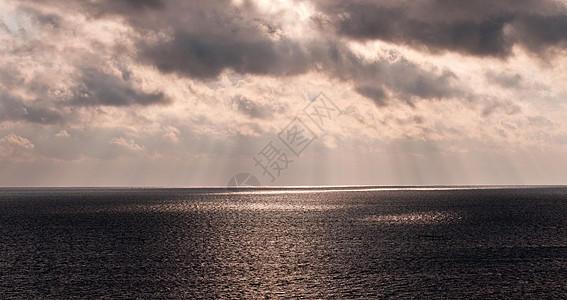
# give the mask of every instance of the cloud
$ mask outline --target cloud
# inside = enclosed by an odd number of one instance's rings
[[[179,139],[180,131],[176,128],[172,126],[168,126],[166,129],[166,133],[163,136],[165,139],[174,144],[178,143],[179,141]]]
[[[303,73],[309,69],[306,53],[302,46],[296,42],[286,39],[275,41],[263,36],[260,32],[252,32],[247,35],[227,31],[220,34],[201,33],[203,34],[189,33],[181,31],[174,34],[170,41],[153,44],[139,44],[142,58],[156,66],[161,71],[167,73],[176,72],[193,78],[206,79],[216,78],[223,70],[230,69],[243,74],[274,75],[282,75],[286,76]]]
[[[161,9],[165,7],[165,3],[163,1],[157,0],[125,0],[121,1],[108,1],[104,4],[109,4],[118,2],[118,5],[121,5],[127,8],[132,7],[130,8],[141,9]]]
[[[252,118],[257,119],[263,119],[270,118],[274,113],[274,107],[267,104],[259,103],[251,100],[243,96],[236,96],[232,99],[232,103],[235,109]]]
[[[128,139],[121,137],[119,138],[114,138],[108,143],[112,144],[117,145],[131,151],[135,152],[144,150],[144,147],[139,145],[132,139]]]
[[[318,166],[334,161],[356,172],[349,164],[362,160],[361,168],[375,167],[378,156],[384,155],[381,166],[398,162],[415,167],[411,161],[473,152],[480,148],[506,156],[511,144],[531,155],[530,146],[564,151],[565,74],[560,67],[565,65],[565,5],[554,1],[517,0],[487,1],[418,0],[296,1],[179,1],[141,0],[54,1],[23,0],[0,3],[0,154],[3,164],[32,160],[53,163],[50,175],[62,164],[82,174],[87,166],[131,161],[129,172],[152,160],[164,170],[159,178],[185,178],[188,168],[181,169],[181,160],[191,165],[191,159],[212,173],[226,164],[229,171],[242,167],[316,95],[323,91],[345,112],[337,123],[328,125],[312,160],[302,160]],[[209,176],[195,170],[195,177],[210,185]],[[421,168],[424,174],[439,167],[437,162]],[[324,178],[315,167],[308,176]]]
[[[229,69],[242,74],[265,75],[283,77],[301,74],[317,70],[324,72],[331,76],[347,81],[352,80],[369,85],[383,84],[408,103],[415,98],[430,99],[452,98],[459,90],[454,81],[457,76],[448,70],[425,70],[420,66],[405,59],[393,62],[384,59],[369,61],[356,55],[339,41],[322,39],[301,44],[287,39],[276,41],[261,39],[257,41],[245,41],[250,38],[243,37],[181,35],[173,37],[172,41],[154,46],[145,45],[141,47],[144,59],[165,73],[176,72],[191,78],[204,79],[216,78],[222,71]],[[360,87],[357,92],[365,92],[368,97],[368,90]]]
[[[73,88],[73,97],[70,104],[84,106],[104,105],[113,106],[144,105],[163,104],[168,104],[172,100],[160,91],[146,92],[135,89],[129,81],[121,77],[106,73],[94,68],[87,68],[82,70],[79,79],[79,85]]]
[[[486,78],[490,83],[494,83],[506,88],[511,88],[518,87],[522,80],[522,76],[518,74],[511,74],[504,72],[495,72],[491,70],[485,73]]]
[[[484,101],[484,107],[482,111],[483,116],[487,117],[491,115],[496,112],[502,112],[508,115],[512,115],[521,112],[521,107],[511,101],[504,101],[493,99],[487,99]]]
[[[435,53],[449,51],[457,52],[468,55],[504,58],[511,55],[513,46],[517,44],[534,51],[564,43],[567,39],[567,16],[565,7],[557,1],[514,0],[496,1],[483,0],[479,1],[417,0],[419,1],[358,1],[354,2],[334,1],[318,1],[318,7],[324,11],[326,18],[318,18],[322,24],[329,24],[338,35],[357,40],[381,40]]]
[[[520,41],[523,46],[535,53],[545,52],[546,48],[551,47],[565,47],[567,42],[567,12],[564,10],[560,10],[557,15],[546,16],[535,14],[531,14],[519,17],[513,24],[516,36]]]
[[[392,92],[394,98],[410,103],[417,99],[439,99],[450,98],[458,95],[469,96],[467,91],[460,86],[456,74],[447,69],[431,68],[427,69],[402,57],[394,61],[384,58],[380,58],[373,60],[368,60],[356,55],[348,48],[337,42],[329,42],[326,50],[317,49],[327,55],[319,55],[323,67],[333,76],[346,81],[353,81],[359,85],[355,90],[360,94],[374,101],[380,96],[378,91],[372,91],[369,86],[382,85],[382,89],[386,89]],[[380,99],[380,103],[385,103],[385,99]]]
[[[112,57],[122,57],[122,51],[128,51],[135,61],[153,67],[164,75],[174,74],[178,76],[203,81],[216,80],[223,71],[230,70],[243,75],[255,75],[282,78],[317,72],[354,84],[354,90],[376,102],[379,94],[369,92],[368,86],[381,86],[387,96],[410,103],[418,99],[442,99],[465,93],[457,84],[458,78],[449,70],[426,69],[422,66],[402,57],[396,61],[381,58],[373,60],[364,58],[354,53],[341,38],[323,31],[307,36],[292,34],[281,29],[287,26],[280,13],[268,14],[261,12],[259,6],[251,3],[235,7],[230,1],[191,2],[175,1],[164,3],[156,1],[144,1],[139,3],[132,1],[103,1],[78,4],[61,0],[54,3],[61,15],[80,12],[96,20],[114,19],[117,15],[130,27],[122,33],[125,37],[105,46],[104,51]],[[89,62],[79,61],[73,76],[76,85],[71,88],[73,97],[68,104],[82,106],[116,106],[170,104],[173,100],[162,90],[140,90],[140,84],[132,80],[132,71],[126,68],[118,75],[96,66],[105,59],[88,52]],[[301,25],[314,30],[319,30],[313,20],[308,19]],[[354,5],[340,8],[353,15],[358,6]],[[370,5],[367,13],[384,13]],[[32,2],[40,12],[43,4]],[[377,102],[383,104],[392,103],[385,98]],[[384,17],[392,18],[392,12],[387,11]],[[374,15],[373,19],[380,20],[379,15]],[[399,13],[404,11],[394,7]],[[338,4],[333,8],[340,9]]]
[[[32,101],[27,103],[15,96],[5,93],[4,94],[0,88],[0,122],[5,121],[24,121],[32,123],[45,124],[55,124],[63,121],[63,117],[60,112],[47,106],[50,104],[39,100]]]
[[[0,139],[0,143],[2,143],[19,147],[25,149],[33,149],[34,145],[27,139],[19,136],[13,133],[10,133],[10,134]]]
[[[70,134],[65,130],[60,130],[56,135],[55,133],[55,137],[60,138],[66,138],[70,136]]]
[[[0,161],[11,161],[15,162],[26,161],[30,161],[34,159],[33,151],[35,146],[31,141],[26,138],[20,136],[13,133],[11,133],[1,138],[0,139]]]
[[[387,96],[385,92],[382,88],[378,88],[371,86],[362,86],[355,89],[360,94],[370,99],[378,106],[383,106],[387,104],[386,99],[387,101]]]

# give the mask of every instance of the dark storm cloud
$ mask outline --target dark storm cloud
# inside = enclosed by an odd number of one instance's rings
[[[256,10],[253,4],[245,1],[243,6],[233,6],[229,0],[203,1],[124,1],[68,2],[63,0],[56,2],[61,11],[79,11],[93,18],[120,17],[139,35],[135,38],[136,52],[131,54],[142,62],[155,67],[163,73],[173,73],[189,78],[202,80],[215,79],[225,70],[229,69],[239,73],[283,77],[315,71],[352,83],[358,93],[370,99],[378,105],[385,105],[391,96],[411,104],[415,99],[442,99],[458,96],[470,98],[470,93],[462,88],[456,75],[447,70],[427,69],[402,58],[394,61],[384,59],[370,60],[359,57],[348,48],[340,36],[346,36],[356,39],[381,39],[436,51],[448,50],[484,56],[508,56],[514,42],[506,33],[505,26],[520,19],[516,16],[536,9],[533,1],[521,0],[515,5],[492,4],[486,0],[471,3],[456,1],[386,1],[376,2],[360,1],[349,3],[327,1],[318,3],[318,8],[327,15],[339,36],[323,28],[320,36],[307,40],[299,40],[282,32],[277,18],[268,19]],[[122,78],[92,70],[83,71],[80,84],[74,90],[73,105],[101,105],[122,106],[136,104],[145,105],[169,102],[169,98],[160,91],[149,93],[136,90],[129,82],[132,73],[125,69]]]
[[[134,89],[128,81],[124,80],[124,76],[120,77],[105,73],[99,70],[91,68],[83,69],[78,86],[74,88],[73,95],[71,102],[72,105],[88,106],[97,105],[117,106],[138,105],[167,104],[171,101],[163,92],[158,92],[148,93]]]
[[[508,54],[512,44],[504,38],[503,28],[507,21],[508,17],[494,17],[480,21],[463,20],[451,22],[441,21],[431,23],[410,18],[405,8],[401,7],[383,7],[369,3],[360,3],[347,6],[345,10],[349,15],[342,15],[334,20],[338,34],[361,40],[369,40],[378,39],[395,43],[407,44],[414,47],[423,48],[433,51],[446,50],[464,52],[475,55],[483,55],[504,56]]]
[[[436,52],[445,51],[453,51],[478,56],[508,57],[515,43],[535,51],[551,46],[555,46],[567,40],[567,18],[565,10],[557,2],[551,1],[506,0],[502,1],[459,1],[437,0],[435,1],[358,1],[354,2],[332,1],[320,1],[319,6],[330,18],[331,25],[339,35],[358,40],[381,40]]]
[[[94,1],[82,0],[78,1],[58,0],[50,0],[48,5],[52,7],[58,7],[59,11],[76,10],[80,11],[81,14],[85,14],[91,17],[99,17],[110,14],[127,15],[134,15],[142,13],[146,11],[159,10],[166,8],[166,1],[154,0],[108,0]],[[22,0],[21,3],[36,5],[48,4],[43,1],[39,0]]]
[[[517,31],[518,38],[520,39],[524,46],[535,52],[539,52],[550,46],[564,46],[567,41],[567,14],[566,14],[552,16],[530,15],[521,17],[514,23],[514,27]]]
[[[126,6],[132,7],[138,9],[150,8],[153,9],[160,9],[165,7],[165,3],[163,1],[157,0],[121,0],[119,1],[107,1],[110,3],[114,2],[123,4]]]
[[[314,61],[322,65],[329,74],[346,81],[353,81],[357,86],[357,92],[373,101],[378,105],[384,104],[387,100],[376,87],[381,85],[380,89],[387,89],[397,98],[410,103],[416,99],[439,99],[450,98],[457,95],[464,95],[468,93],[459,86],[457,75],[447,70],[427,70],[403,58],[393,61],[382,59],[368,61],[354,54],[344,45],[338,42],[329,42],[320,46],[313,52],[318,54]]]
[[[367,86],[383,85],[395,95],[408,102],[416,98],[431,99],[440,99],[454,96],[460,90],[454,83],[456,77],[448,71],[431,72],[403,59],[393,63],[385,60],[368,61],[356,55],[340,41],[330,37],[322,36],[314,40],[300,41],[278,34],[278,24],[257,17],[254,7],[248,6],[238,9],[221,1],[214,1],[187,11],[192,17],[172,18],[169,27],[173,32],[167,40],[159,42],[144,40],[138,42],[138,52],[143,61],[155,66],[164,73],[175,73],[192,78],[201,79],[214,79],[227,68],[242,74],[251,74],[283,77],[317,70],[346,81],[354,81],[358,87],[357,91],[363,95],[381,103],[386,103],[386,98],[378,100],[377,91],[371,92]],[[139,26],[155,30],[160,29],[160,19],[154,23],[146,22]],[[136,16],[130,16],[132,24],[140,24]]]
[[[267,20],[257,13],[253,5],[249,4],[241,7],[235,7],[228,1],[209,1],[207,2],[182,2],[160,6],[150,12],[136,13],[132,11],[123,11],[120,7],[106,6],[106,13],[122,14],[134,27],[143,32],[155,32],[167,29],[173,33],[164,41],[141,39],[137,45],[139,57],[144,61],[155,66],[164,73],[175,73],[192,78],[201,79],[215,79],[223,70],[230,69],[239,73],[274,76],[279,77],[300,74],[316,70],[347,81],[354,81],[358,87],[357,91],[376,102],[379,96],[376,90],[372,93],[367,87],[381,85],[403,100],[409,102],[416,98],[437,99],[451,97],[459,93],[460,89],[455,85],[456,77],[448,71],[444,70],[433,72],[403,59],[393,62],[384,60],[367,61],[356,55],[341,42],[332,37],[324,36],[314,40],[300,41],[279,34],[277,21]],[[386,98],[379,100],[385,104]]]
[[[259,34],[246,37],[228,32],[223,34],[211,35],[206,33],[194,34],[183,32],[177,32],[171,41],[154,45],[141,45],[141,56],[147,61],[155,65],[161,71],[167,73],[178,73],[194,78],[206,79],[215,78],[224,70],[228,68],[243,74],[278,75],[286,76],[305,72],[309,66],[305,51],[298,43],[285,39],[274,41]]]
[[[60,0],[50,4],[59,6],[61,10],[77,10],[94,18],[102,18],[118,16],[131,25],[134,30],[146,37],[154,37],[140,39],[136,42],[138,59],[155,66],[163,73],[175,73],[198,79],[215,79],[224,69],[230,69],[243,74],[285,76],[303,73],[310,69],[308,50],[299,42],[278,33],[279,26],[276,21],[263,19],[251,3],[236,8],[229,0],[195,1],[175,1],[163,2],[154,0],[138,1],[131,0],[125,1],[72,2]],[[156,36],[164,37],[165,32],[168,38],[155,40]]]

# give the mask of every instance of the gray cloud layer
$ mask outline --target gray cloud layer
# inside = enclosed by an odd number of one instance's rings
[[[194,34],[183,32],[176,32],[171,41],[154,45],[148,45],[140,44],[142,58],[154,65],[163,72],[167,73],[176,72],[190,77],[205,79],[215,78],[224,70],[228,68],[240,73],[247,74],[285,76],[303,73],[308,70],[308,58],[302,46],[285,38],[275,42],[266,37],[262,37],[260,32],[243,34],[234,34],[226,32],[212,36],[208,33]]]
[[[61,123],[63,120],[62,114],[56,110],[47,107],[45,103],[41,103],[41,101],[35,101],[31,104],[26,103],[22,100],[9,94],[3,93],[0,89],[0,122],[5,121],[24,121],[32,123],[49,124]]]
[[[319,6],[330,18],[330,24],[339,35],[358,40],[382,40],[436,52],[443,51],[454,51],[469,55],[481,56],[506,57],[510,55],[513,45],[518,44],[532,51],[540,51],[553,46],[564,45],[567,40],[567,14],[564,7],[555,1],[516,0],[494,1],[489,0],[473,1],[417,0],[413,1],[320,1]]]
[[[159,104],[165,104],[171,101],[163,92],[158,92],[148,93],[134,89],[129,83],[127,74],[120,77],[105,73],[100,70],[92,68],[83,69],[79,78],[80,85],[74,88],[71,104],[85,106],[103,105],[116,106],[126,106],[134,104],[144,105]]]
[[[22,2],[24,9],[34,14],[38,23],[55,28],[70,26],[63,21],[67,14],[81,13],[90,18],[121,18],[134,29],[136,52],[126,54],[167,74],[174,73],[191,79],[206,80],[217,78],[224,70],[229,69],[239,73],[283,77],[317,71],[353,84],[356,92],[370,99],[379,106],[386,105],[394,98],[410,103],[417,99],[474,98],[473,93],[462,87],[457,76],[449,70],[426,69],[403,58],[393,61],[382,59],[371,61],[359,57],[345,45],[343,38],[359,40],[382,40],[433,52],[450,51],[476,56],[508,57],[515,44],[538,53],[567,42],[567,16],[563,7],[553,1],[509,0],[496,2],[487,0],[477,1],[422,0],[416,1],[325,1],[315,2],[320,15],[313,22],[320,25],[321,35],[315,39],[298,40],[281,31],[277,20],[268,20],[249,2],[237,7],[227,0],[205,1],[161,1],[157,0],[80,2],[59,0],[49,3],[57,8],[57,13],[42,14],[38,8],[47,4],[37,1]],[[124,71],[122,78],[104,71],[96,66],[96,61],[76,65],[75,85],[72,89],[70,98],[54,100],[57,105],[86,106],[120,106],[166,104],[172,101],[164,91],[142,91],[131,82],[131,73]],[[57,122],[62,116],[55,110],[23,103],[8,92],[11,86],[23,84],[14,80],[3,80],[5,100],[0,107],[2,120],[17,119],[43,123]],[[511,86],[516,83],[515,79],[487,74],[504,86]],[[117,44],[114,49],[104,49],[119,59],[128,46]],[[27,111],[25,115],[14,113],[24,106]]]
[[[77,0],[23,0],[0,3],[10,11],[0,16],[0,167],[12,164],[17,171],[25,160],[33,163],[20,182],[29,182],[28,175],[36,175],[46,161],[57,163],[42,176],[74,179],[77,173],[103,178],[121,168],[117,162],[129,165],[127,179],[150,175],[167,183],[168,177],[157,172],[141,172],[140,166],[166,164],[162,173],[178,179],[192,172],[197,178],[224,168],[240,168],[281,128],[297,104],[324,89],[345,112],[308,154],[316,154],[312,166],[347,161],[340,171],[342,179],[351,178],[350,170],[377,166],[382,156],[382,166],[410,161],[408,171],[400,175],[402,183],[418,169],[417,161],[440,155],[452,156],[445,168],[466,174],[460,163],[476,168],[477,162],[467,159],[482,151],[498,153],[500,158],[525,151],[528,156],[514,159],[522,165],[534,154],[545,158],[532,161],[541,172],[524,174],[549,174],[548,167],[564,166],[565,139],[563,69],[567,27],[565,4],[549,0],[477,0],[385,0],[379,1],[299,0],[256,5],[254,1],[208,0]],[[311,169],[305,176],[324,178],[330,172]],[[441,167],[437,162],[421,166],[424,175]],[[481,160],[492,171],[500,161]],[[340,159],[327,156],[333,146]],[[363,177],[374,182],[376,173],[367,173]],[[13,172],[7,171],[4,180],[12,180]],[[369,100],[359,102],[353,92]],[[557,178],[562,179],[563,169],[558,169]],[[75,171],[67,174],[62,165]],[[459,55],[438,56],[447,52]]]

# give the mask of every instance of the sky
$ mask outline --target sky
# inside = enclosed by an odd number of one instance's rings
[[[0,186],[224,186],[238,173],[258,179],[261,185],[436,185],[567,184],[567,2],[546,0],[388,0],[378,1],[210,0],[206,1],[156,0],[86,0],[78,1],[0,0]]]

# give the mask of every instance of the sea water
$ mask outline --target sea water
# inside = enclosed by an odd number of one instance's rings
[[[386,298],[567,298],[567,187],[337,187],[333,188],[214,189],[202,188],[0,188],[0,298],[50,299],[57,298],[140,298]]]

